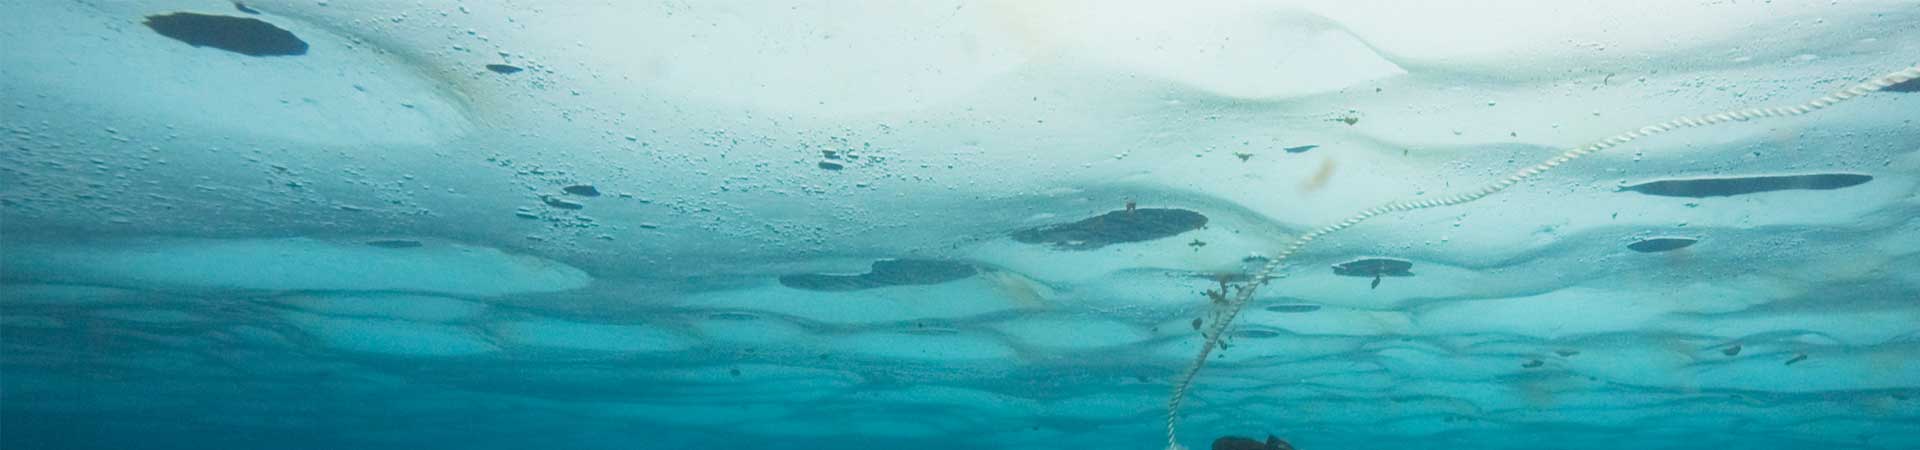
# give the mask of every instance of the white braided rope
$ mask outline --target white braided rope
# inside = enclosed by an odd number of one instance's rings
[[[1186,450],[1177,443],[1177,423],[1179,406],[1208,357],[1241,309],[1249,302],[1258,287],[1273,279],[1273,274],[1281,268],[1286,259],[1317,238],[1346,229],[1374,217],[1390,213],[1467,203],[1493,194],[1573,160],[1641,138],[1684,128],[1699,127],[1734,121],[1802,115],[1894,85],[1920,78],[1920,66],[1913,66],[1804,103],[1798,106],[1748,109],[1691,117],[1684,117],[1630,131],[1581,147],[1568,150],[1539,164],[1519,170],[1504,178],[1465,193],[1436,199],[1397,202],[1360,211],[1339,222],[1301,235],[1259,269],[1244,288],[1228,303],[1225,313],[1216,316],[1213,324],[1203,332],[1206,342],[1188,369],[1175,385],[1167,406],[1167,437],[1169,450]]]

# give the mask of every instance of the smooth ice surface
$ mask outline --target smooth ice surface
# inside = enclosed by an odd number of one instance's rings
[[[552,320],[533,320],[501,323],[496,326],[496,333],[504,339],[526,346],[594,351],[619,352],[680,351],[690,347],[682,338],[651,327],[636,325],[587,324]]]
[[[1239,281],[1299,236],[1387,202],[1446,200],[1598,139],[1684,116],[1796,104],[1920,63],[1920,8],[1908,1],[1540,1],[1241,0],[1217,2],[1041,1],[560,2],[327,0],[0,1],[0,247],[0,449],[633,449],[1164,449],[1166,397],[1216,319],[1203,291]],[[1282,436],[1301,449],[1920,449],[1920,96],[1911,83],[1806,114],[1668,131],[1589,155],[1473,203],[1387,214],[1311,241],[1241,313],[1183,403],[1179,441],[1199,450],[1221,435]],[[189,25],[243,24],[259,46],[207,34],[159,33],[143,21],[175,12],[237,17]],[[1410,263],[1407,273],[1340,273],[1329,267],[1366,258]]]
[[[116,286],[147,286],[193,289],[424,291],[474,295],[494,295],[575,289],[591,283],[591,277],[579,270],[554,261],[502,252],[496,249],[455,244],[399,249],[355,243],[329,242],[303,238],[218,240],[196,239],[112,240],[70,244],[22,244],[9,247],[9,275],[19,278]]]

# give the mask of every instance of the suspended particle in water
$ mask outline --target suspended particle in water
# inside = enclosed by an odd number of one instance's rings
[[[1334,174],[1336,169],[1336,163],[1331,159],[1325,159],[1314,173],[1306,180],[1301,184],[1300,190],[1308,192],[1316,191],[1325,186]]]

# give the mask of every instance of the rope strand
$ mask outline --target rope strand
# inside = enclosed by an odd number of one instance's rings
[[[1178,412],[1185,395],[1224,333],[1241,310],[1251,299],[1258,287],[1270,281],[1288,258],[1317,238],[1345,229],[1384,214],[1460,204],[1478,200],[1576,159],[1641,138],[1680,129],[1708,126],[1733,121],[1746,121],[1754,119],[1803,115],[1904,82],[1920,79],[1920,65],[1907,68],[1798,105],[1789,107],[1753,108],[1694,117],[1683,117],[1619,134],[1585,146],[1568,150],[1539,164],[1521,169],[1506,177],[1472,191],[1438,199],[1396,202],[1361,211],[1339,222],[1301,235],[1259,269],[1244,288],[1239,290],[1228,304],[1226,309],[1203,334],[1207,341],[1190,366],[1175,385],[1167,406],[1166,418],[1168,450],[1186,450],[1177,443]]]

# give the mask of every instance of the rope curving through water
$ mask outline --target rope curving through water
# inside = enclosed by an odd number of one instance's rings
[[[1185,395],[1224,333],[1242,308],[1250,301],[1258,287],[1272,280],[1286,259],[1316,239],[1351,227],[1374,217],[1390,213],[1462,204],[1486,197],[1573,160],[1641,138],[1680,129],[1706,126],[1737,121],[1803,115],[1904,82],[1920,79],[1920,65],[1906,68],[1796,106],[1748,109],[1681,118],[1619,134],[1585,146],[1572,149],[1536,165],[1522,169],[1502,179],[1469,192],[1437,199],[1395,202],[1361,211],[1342,221],[1301,235],[1259,269],[1228,303],[1224,314],[1219,315],[1203,334],[1206,338],[1205,344],[1189,367],[1175,385],[1167,406],[1166,423],[1168,450],[1187,450],[1177,442],[1178,411]]]

